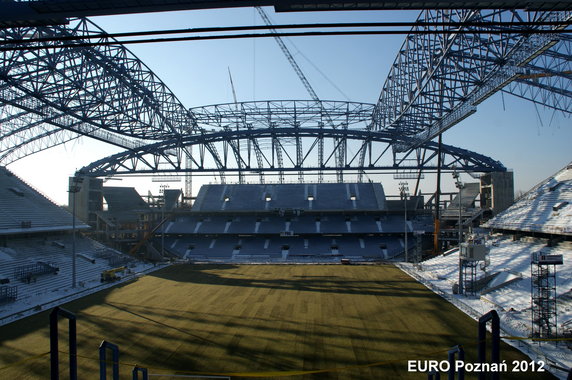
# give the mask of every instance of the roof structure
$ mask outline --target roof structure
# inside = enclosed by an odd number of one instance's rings
[[[485,227],[497,229],[564,235],[572,236],[572,162],[564,168],[538,185],[519,199],[509,208],[486,223]]]
[[[522,9],[545,10],[569,9],[570,5],[569,1],[559,0],[470,0],[408,0],[346,1],[342,2],[334,0],[188,0],[157,0],[135,1],[97,0],[93,1],[77,0],[30,0],[32,1],[2,2],[0,6],[0,26],[40,25],[62,23],[69,17],[169,11],[183,10],[263,6],[274,6],[275,10],[283,12],[292,11],[370,10],[423,9],[453,9],[466,7],[476,9]]]
[[[180,199],[182,195],[182,190],[178,189],[165,189],[164,192],[164,206],[166,210],[171,210],[177,206]]]
[[[148,205],[133,187],[103,187],[103,195],[108,205],[108,211],[128,211],[140,209],[147,209]]]
[[[0,235],[39,232],[73,230],[73,219],[70,213],[61,207],[55,204],[4,167],[0,167]],[[90,227],[85,224],[77,221],[76,228],[82,229]]]
[[[500,162],[465,149],[437,144],[434,138],[476,112],[479,104],[500,90],[567,114],[572,112],[571,71],[572,41],[570,37],[571,3],[567,1],[410,1],[341,2],[306,0],[174,0],[118,1],[36,0],[0,2],[0,39],[4,40],[0,86],[0,104],[4,128],[0,134],[0,162],[6,165],[35,153],[85,136],[112,144],[126,150],[98,160],[80,169],[77,174],[95,177],[158,173],[216,173],[224,184],[226,175],[237,176],[242,184],[245,176],[274,176],[298,175],[298,182],[305,182],[304,174],[316,174],[320,183],[324,175],[335,173],[338,182],[344,182],[344,172],[362,181],[366,173],[402,171],[406,173],[457,170],[470,173],[507,171]],[[277,10],[362,9],[424,8],[400,49],[375,105],[332,101],[285,101],[247,102],[188,109],[151,70],[123,46],[129,41],[107,33],[82,16],[189,9],[249,6],[274,5]],[[349,152],[348,146],[358,147],[356,153]],[[256,120],[259,124],[253,126],[246,120]]]

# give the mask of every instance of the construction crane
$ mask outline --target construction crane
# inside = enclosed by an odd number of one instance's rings
[[[231,145],[235,154],[238,167],[242,169],[242,162],[240,156],[240,140],[235,142],[231,140],[226,141]],[[235,89],[230,69],[230,67],[227,67],[228,71],[231,88],[235,106],[235,110],[238,110],[238,103]],[[244,175],[242,171],[243,170],[239,170],[238,173],[239,179],[239,183],[242,184],[244,183]],[[227,131],[230,130],[229,126],[224,127]],[[237,128],[238,130],[238,125]]]
[[[274,38],[296,73],[310,95],[312,100],[319,101],[318,97],[297,63],[288,49],[280,36],[275,35]],[[270,20],[268,16],[261,6],[257,6],[256,8],[261,17],[267,26],[272,27],[273,25]],[[276,29],[270,28],[271,33],[278,33]]]
[[[277,43],[306,89],[312,99],[313,100],[319,102],[320,100],[313,88],[290,52],[280,36],[276,35],[274,37]],[[339,151],[336,151],[336,161],[339,167],[343,166],[343,158],[344,160],[346,145],[344,140],[343,142],[339,144]],[[261,6],[257,6],[256,9],[267,26],[271,27],[270,30],[273,33],[278,33],[276,29],[272,28],[273,25],[268,16]],[[323,140],[319,138],[318,145],[318,159],[321,164],[323,161],[323,155],[324,149],[323,144]],[[301,141],[297,140],[296,142],[297,152],[297,158],[301,161],[302,154],[301,145]],[[343,181],[342,171],[337,171],[337,177],[339,182]],[[318,176],[320,183],[323,179],[323,173],[320,169]],[[301,170],[299,173],[299,179],[301,183],[303,180],[303,175]],[[334,124],[329,120],[328,120],[329,124]]]
[[[235,105],[235,108],[238,103],[237,98],[233,81],[230,69],[230,67],[227,67],[229,76],[230,83],[231,85],[232,93]]]

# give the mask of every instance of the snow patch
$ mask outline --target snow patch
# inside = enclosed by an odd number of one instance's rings
[[[453,284],[458,281],[458,271],[459,259],[458,252],[436,257],[415,266],[408,264],[399,264],[400,268],[418,280],[475,319],[495,308],[501,319],[501,335],[527,338],[531,332],[531,254],[541,251],[545,254],[564,254],[564,264],[557,266],[556,282],[558,317],[557,322],[559,334],[566,326],[561,325],[572,323],[572,297],[570,296],[572,287],[572,261],[570,245],[566,242],[554,247],[546,247],[546,242],[539,239],[528,239],[524,241],[514,241],[501,235],[495,235],[487,243],[490,247],[490,265],[480,271],[478,278],[495,273],[500,273],[488,287],[518,278],[522,278],[485,295],[474,297],[453,294]],[[523,340],[504,340],[535,360],[544,360],[552,373],[563,380],[568,374],[557,368],[572,368],[572,349],[563,342],[544,342],[540,343]]]

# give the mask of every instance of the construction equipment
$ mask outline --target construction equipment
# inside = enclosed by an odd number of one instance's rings
[[[154,236],[156,231],[161,227],[163,226],[166,221],[168,221],[171,216],[171,213],[167,213],[163,218],[153,229],[145,234],[142,240],[141,240],[134,246],[129,250],[129,254],[133,256],[137,254],[143,245]]]
[[[303,84],[306,90],[314,101],[319,102],[321,101],[286,45],[280,36],[275,35],[275,40],[297,75],[300,80]],[[335,150],[335,159],[339,166],[342,166],[343,157],[345,156],[346,142],[342,140],[339,144],[336,138],[336,143],[339,147],[339,151]],[[267,26],[271,27],[270,31],[275,34],[279,33],[272,27],[273,25],[268,16],[261,6],[257,6],[256,9]],[[319,139],[318,144],[318,148],[319,162],[323,162],[323,154],[324,150],[323,143],[323,139]],[[300,148],[302,143],[298,142],[296,145],[298,150],[297,155],[298,159],[300,160],[302,153]],[[342,171],[337,171],[337,176],[338,182],[343,182]],[[318,173],[319,182],[323,182],[323,173],[320,169]],[[334,124],[325,112],[327,123],[331,126]],[[303,183],[303,174],[301,170],[299,173],[299,181]]]
[[[121,267],[115,268],[103,271],[101,274],[101,282],[109,282],[116,281],[120,279],[120,276],[117,274],[119,273],[127,270],[127,267],[123,266]]]

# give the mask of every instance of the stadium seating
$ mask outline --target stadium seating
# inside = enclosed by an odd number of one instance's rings
[[[256,261],[337,261],[346,256],[358,261],[388,260],[404,253],[403,235],[405,228],[402,210],[387,210],[382,184],[364,183],[333,183],[328,184],[284,184],[262,185],[247,184],[206,185],[202,187],[190,212],[178,215],[160,229],[155,239],[155,244],[159,244],[165,233],[165,246],[168,251],[182,259],[212,261]],[[415,231],[432,231],[432,219],[424,215],[417,215],[416,210],[410,210],[407,230],[410,235]],[[410,236],[411,247],[414,243],[414,237]]]
[[[45,197],[5,168],[0,168],[0,234],[25,233],[39,231],[49,231],[67,230],[72,227],[72,215],[64,209],[54,204]],[[88,226],[78,221],[76,228],[87,228]]]
[[[363,210],[384,209],[385,198],[381,184],[377,183],[356,183],[352,184],[340,183],[322,183],[320,184],[287,184],[259,185],[255,184],[227,185],[208,185],[202,186],[193,207],[194,211],[205,211],[209,212],[224,211],[270,211],[278,209],[289,210],[321,211],[342,210]]]
[[[80,292],[100,286],[100,275],[102,271],[121,266],[142,265],[137,260],[112,250],[93,240],[79,235],[76,238],[76,290],[72,289],[72,236],[68,234],[53,234],[49,235],[20,238],[15,237],[8,240],[5,247],[0,248],[0,278],[9,281],[8,285],[17,287],[17,304],[0,304],[0,319],[5,315],[43,303],[55,298],[64,297],[74,292]],[[33,270],[42,266],[44,271]]]
[[[152,267],[111,249],[95,241],[83,236],[80,232],[90,227],[76,219],[75,251],[76,255],[76,289],[72,288],[74,243],[73,234],[73,217],[68,211],[52,202],[5,168],[0,168],[0,281],[2,285],[0,292],[0,324],[22,317],[31,311],[41,309],[43,305],[59,299],[62,303],[66,297],[88,293],[101,287],[100,278],[102,271],[121,266],[137,267],[137,271]]]
[[[497,230],[521,231],[541,233],[572,236],[572,163],[538,185],[520,198],[509,208],[486,223],[485,227]]]

